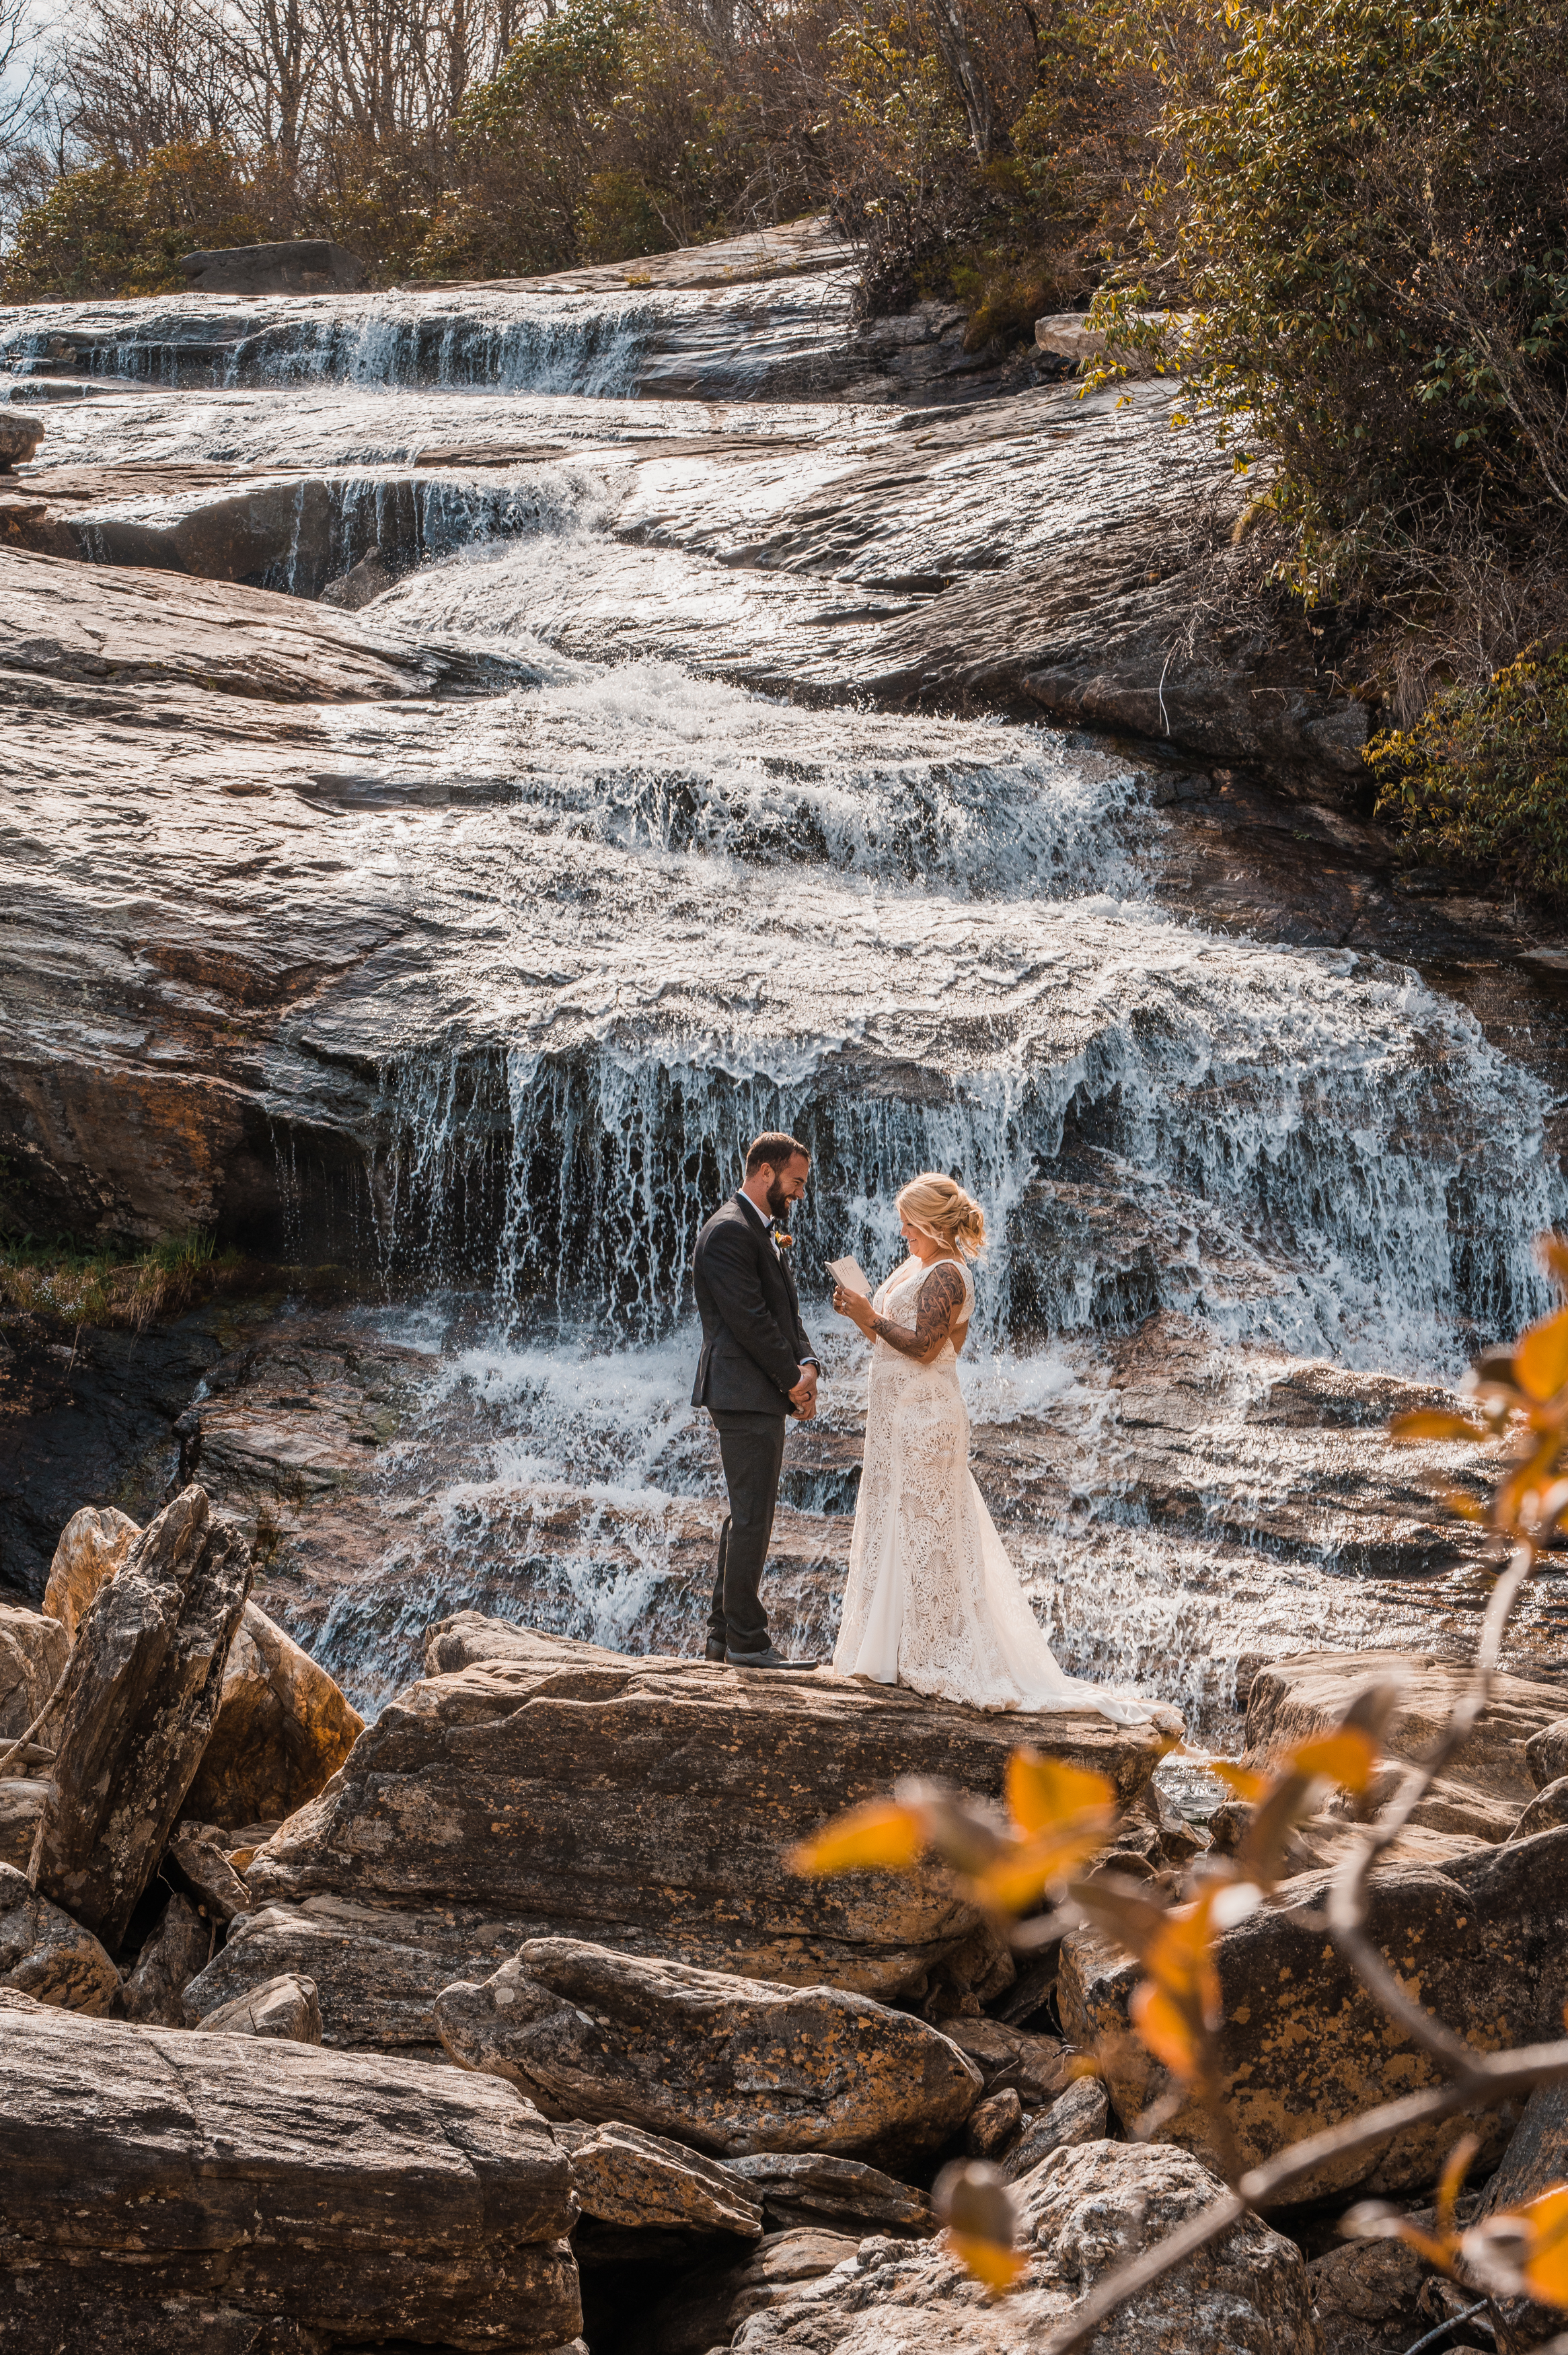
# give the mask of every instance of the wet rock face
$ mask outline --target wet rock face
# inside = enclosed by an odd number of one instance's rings
[[[1259,2163],[1295,2141],[1436,2080],[1433,2066],[1360,1987],[1319,1923],[1326,1877],[1310,1873],[1283,1883],[1277,1903],[1224,1934],[1216,1947],[1223,2019],[1219,2048],[1223,2102],[1245,2166]],[[1379,1950],[1437,2017],[1458,2024],[1483,2051],[1555,2038],[1568,1995],[1568,1828],[1498,1848],[1471,1847],[1439,1866],[1393,1866],[1372,1880],[1368,1929]],[[1107,2086],[1123,2129],[1171,2089],[1171,2081],[1127,2032],[1127,2004],[1139,1970],[1084,1931],[1065,1940],[1057,1998],[1065,2028],[1086,2049],[1119,2033],[1125,2040],[1107,2059]],[[1293,2195],[1302,2200],[1361,2192],[1394,2194],[1424,2189],[1436,2180],[1445,2153],[1465,2130],[1479,2137],[1478,2168],[1501,2153],[1515,2122],[1510,2115],[1483,2112],[1395,2133],[1385,2146],[1326,2161]],[[1196,2106],[1185,2103],[1163,2132],[1198,2152],[1210,2148],[1209,2131]]]
[[[408,2339],[463,2350],[558,2348],[581,2328],[576,2268],[563,2235],[572,2222],[567,2161],[540,2118],[508,2088],[454,2071],[334,2055],[291,2041],[122,2026],[29,2009],[5,2013],[0,2044],[0,2159],[8,2189],[0,2252],[0,2305],[26,2347],[91,2345],[92,2316],[124,2300],[141,2314],[122,2344],[141,2353],[166,2344],[168,2302],[198,2300],[309,2334],[305,2345]],[[82,2182],[101,2184],[103,2194],[82,2208]]]
[[[921,1990],[980,1926],[939,1870],[816,1881],[781,1875],[780,1854],[847,1804],[885,1794],[900,1773],[938,1773],[981,1795],[999,1794],[1008,1753],[1022,1738],[1099,1769],[1129,1801],[1152,1773],[1160,1739],[1149,1726],[1123,1730],[1087,1711],[1050,1717],[986,1716],[912,1694],[803,1677],[779,1678],[662,1658],[640,1660],[460,1614],[432,1636],[433,1676],[402,1694],[365,1733],[334,1787],[291,1819],[250,1866],[249,1886],[264,1901],[297,1902],[321,1891],[387,1907],[479,1906],[687,1962],[800,1985],[819,1981],[873,1993]],[[980,1974],[982,1994],[1011,1983],[1012,1961],[993,1944],[991,1980]]]
[[[961,2126],[980,2097],[980,2075],[950,2041],[924,2023],[855,1995],[827,1987],[792,1988],[626,1955],[570,1939],[533,1940],[487,1982],[450,1987],[436,2001],[441,2042],[460,2065],[505,2077],[549,2116],[620,2119],[722,2156],[764,2151],[821,2151],[845,2157],[921,2153],[939,2147]]]
[[[250,1577],[249,1554],[234,1532],[212,1525],[205,1493],[194,1487],[182,1492],[132,1546],[119,1574],[101,1589],[78,1629],[48,1791],[30,1868],[36,1885],[114,1948],[120,1944],[138,1900],[163,1852],[196,1771],[218,1710],[226,1659],[244,1607]]]

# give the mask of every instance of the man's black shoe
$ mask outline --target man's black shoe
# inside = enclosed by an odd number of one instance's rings
[[[705,1657],[708,1663],[724,1664],[726,1659],[726,1646],[723,1640],[710,1636],[706,1641]]]
[[[783,1657],[770,1645],[760,1652],[750,1654],[726,1650],[726,1658],[728,1665],[740,1668],[772,1670],[813,1671],[818,1664],[814,1661],[792,1661]]]

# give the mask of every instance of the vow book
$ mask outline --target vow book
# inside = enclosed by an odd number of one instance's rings
[[[867,1279],[853,1255],[825,1263],[829,1272],[842,1289],[866,1298],[870,1297],[870,1286]]]

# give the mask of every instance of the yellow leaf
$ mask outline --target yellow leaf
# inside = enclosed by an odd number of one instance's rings
[[[1517,2212],[1531,2232],[1530,2252],[1520,2271],[1531,2295],[1542,2303],[1568,2308],[1568,2185],[1557,2185]]]
[[[1108,1828],[1115,1806],[1115,1789],[1104,1775],[1022,1747],[1010,1755],[1006,1775],[1006,1794],[1011,1814],[1023,1834],[1040,1836],[1094,1815]]]
[[[1026,2262],[1023,2253],[1002,2244],[949,2230],[946,2237],[949,2248],[970,2275],[980,2281],[996,2295],[1009,2291],[1023,2269]]]
[[[1201,2072],[1201,2044],[1192,2021],[1165,1991],[1146,1980],[1135,1989],[1128,2009],[1133,2026],[1148,2050],[1174,2074],[1189,2083]]]
[[[1342,1725],[1333,1732],[1298,1745],[1289,1754],[1287,1763],[1294,1773],[1307,1776],[1325,1776],[1358,1795],[1368,1789],[1377,1763],[1378,1746],[1371,1734],[1360,1727]]]
[[[1255,1803],[1262,1798],[1268,1786],[1266,1779],[1264,1775],[1223,1759],[1213,1758],[1207,1762],[1209,1770],[1237,1797],[1246,1802]]]
[[[1389,1438],[1401,1441],[1483,1440],[1489,1435],[1485,1427],[1475,1423],[1463,1414],[1454,1411],[1423,1410],[1396,1416],[1389,1424]]]
[[[980,1871],[968,1878],[967,1891],[991,1910],[1016,1914],[1034,1903],[1049,1886],[1064,1880],[1105,1845],[1107,1821],[1098,1821],[1081,1829],[1026,1842],[1012,1843]]]
[[[1568,1291],[1568,1241],[1557,1236],[1547,1234],[1539,1238],[1538,1248],[1541,1259],[1548,1273],[1563,1290]]]
[[[918,1811],[889,1803],[872,1803],[849,1811],[829,1823],[819,1834],[791,1849],[787,1861],[796,1874],[821,1876],[858,1870],[907,1870],[916,1863],[927,1843],[926,1820]]]
[[[1457,1517],[1472,1522],[1480,1523],[1486,1519],[1485,1509],[1478,1500],[1465,1491],[1448,1491],[1444,1494],[1443,1501],[1447,1510]]]
[[[1466,2175],[1480,2146],[1478,2138],[1472,2135],[1464,2135],[1457,2141],[1445,2162],[1436,2197],[1435,2216],[1440,2232],[1446,2241],[1453,2239],[1457,2201]]]
[[[1528,1328],[1520,1337],[1514,1351],[1515,1380],[1529,1397],[1540,1403],[1554,1397],[1568,1380],[1568,1308],[1564,1308]]]

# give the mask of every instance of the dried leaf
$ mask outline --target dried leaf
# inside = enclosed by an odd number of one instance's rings
[[[1568,2185],[1554,2187],[1520,2211],[1533,2232],[1531,2250],[1520,2276],[1529,2294],[1542,2304],[1568,2308]]]
[[[1388,1428],[1389,1438],[1399,1441],[1481,1441],[1490,1436],[1485,1426],[1475,1423],[1463,1414],[1452,1411],[1421,1410],[1400,1415],[1392,1420]]]
[[[1476,1523],[1483,1523],[1487,1518],[1485,1509],[1477,1499],[1465,1491],[1447,1491],[1443,1495],[1442,1501],[1447,1510],[1457,1517]]]
[[[1548,1273],[1563,1291],[1568,1291],[1568,1242],[1563,1238],[1547,1233],[1538,1239],[1538,1252],[1542,1264]]]
[[[851,1810],[830,1822],[817,1836],[795,1846],[787,1857],[790,1870],[800,1875],[822,1876],[860,1870],[906,1870],[913,1867],[928,1843],[928,1828],[922,1811],[889,1803],[871,1803]]]
[[[1017,2211],[1012,2195],[998,2169],[984,2162],[959,2161],[943,2168],[933,2187],[932,2197],[937,2216],[947,2226],[948,2245],[969,2271],[998,2295],[1011,2287],[1026,2264],[1025,2254],[1016,2249]]]
[[[1238,1798],[1247,1803],[1256,1803],[1264,1797],[1269,1787],[1268,1780],[1261,1774],[1220,1758],[1211,1758],[1206,1762],[1209,1771]]]
[[[1531,1400],[1542,1403],[1555,1397],[1568,1380],[1568,1306],[1529,1327],[1520,1337],[1514,1352],[1514,1368],[1517,1383]]]
[[[1108,1831],[1115,1815],[1115,1790],[1104,1775],[1022,1747],[1010,1755],[1006,1776],[1006,1794],[1011,1814],[1022,1833],[1031,1836],[1048,1834],[1065,1827],[1076,1828],[1093,1817]]]
[[[1568,2308],[1568,2184],[1556,2184],[1520,2209],[1500,2211],[1478,2223],[1463,2236],[1460,2246],[1467,2269],[1495,2295],[1531,2297],[1541,2304]]]
[[[1107,1823],[1098,1820],[1083,1829],[1009,1846],[980,1871],[966,1877],[965,1892],[991,1910],[1017,1915],[1036,1902],[1047,1888],[1062,1882],[1106,1844]]]
[[[1146,1939],[1139,1957],[1149,1977],[1134,1992],[1128,2010],[1132,2023],[1150,2052],[1184,2083],[1194,2083],[1206,2074],[1208,2041],[1220,2022],[1219,1984],[1211,1949],[1213,1887],[1192,1902],[1166,1912],[1153,1935]]]
[[[1445,2162],[1436,2196],[1435,2216],[1439,2234],[1446,2243],[1454,2239],[1456,2205],[1465,2178],[1480,2145],[1478,2137],[1466,2134],[1457,2141]]]

